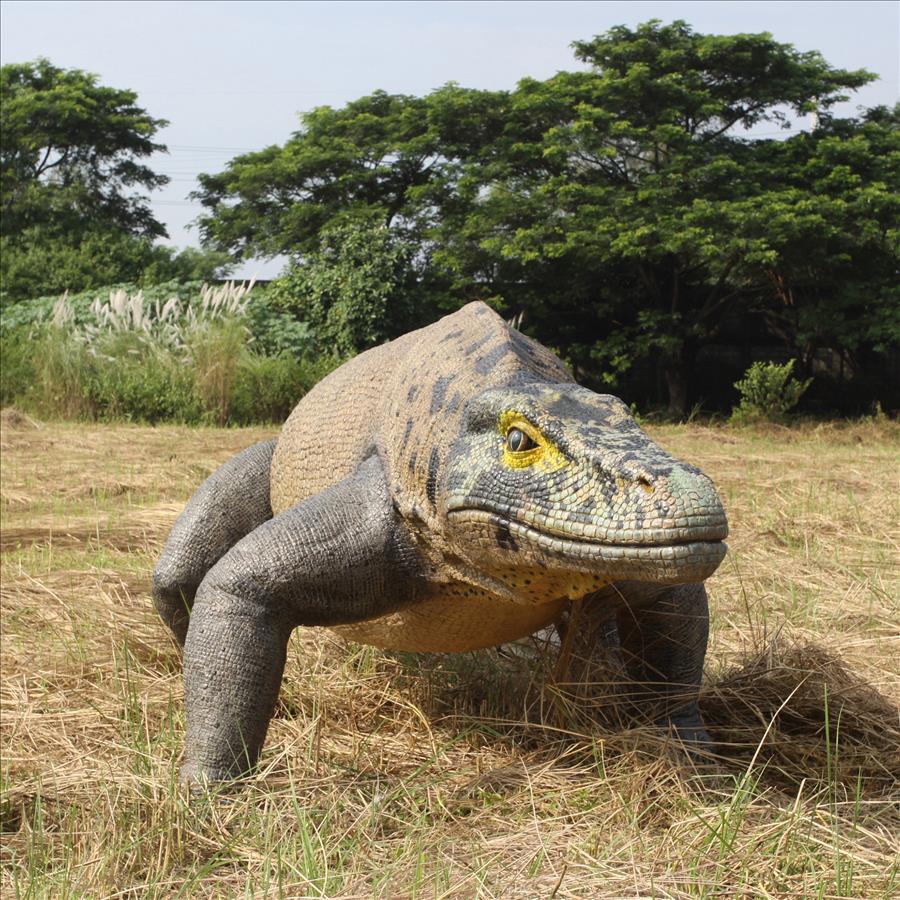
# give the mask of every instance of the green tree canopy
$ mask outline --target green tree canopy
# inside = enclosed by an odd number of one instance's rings
[[[198,196],[208,210],[200,224],[209,243],[233,254],[316,254],[337,225],[374,221],[413,244],[419,273],[431,286],[417,295],[432,313],[478,296],[513,314],[524,313],[524,328],[562,353],[587,380],[616,382],[637,363],[656,367],[674,413],[683,413],[697,392],[690,379],[699,349],[752,318],[783,340],[805,365],[824,346],[848,354],[888,345],[896,331],[897,235],[897,114],[888,110],[871,111],[859,119],[836,119],[829,111],[874,75],[831,67],[817,52],[803,52],[766,34],[702,35],[684,24],[652,21],[632,29],[622,26],[572,46],[584,69],[520,82],[514,91],[484,92],[448,85],[420,99],[377,92],[339,109],[320,108],[303,117],[301,129],[283,146],[236,158],[223,173],[202,177]],[[814,133],[790,133],[792,118],[816,110],[822,123]]]
[[[417,233],[422,240],[440,205],[451,201],[459,171],[457,155],[491,127],[495,94],[447,86],[423,99],[377,91],[341,108],[319,107],[301,116],[301,127],[282,147],[273,146],[234,158],[222,173],[199,175],[200,189],[192,195],[209,210],[198,221],[206,243],[237,255],[297,255],[317,250],[322,232],[348,221],[379,221],[387,227]]]
[[[168,177],[156,174],[140,160],[166,147],[153,141],[154,134],[168,122],[150,117],[136,102],[136,93],[99,85],[97,76],[75,69],[64,71],[43,58],[34,62],[4,65],[0,70],[0,96],[2,100],[0,154],[0,189],[3,214],[2,235],[15,236],[32,227],[52,225],[63,231],[100,223],[111,229],[150,237],[165,236],[165,228],[153,216],[144,197],[133,193],[137,189],[152,190],[167,183]]]
[[[138,104],[135,92],[100,85],[96,75],[75,69],[62,69],[41,58],[33,62],[0,67],[0,128],[0,203],[2,207],[0,277],[5,300],[17,300],[68,289],[76,291],[122,281],[142,282],[220,270],[226,260],[195,251],[177,254],[170,248],[154,244],[155,238],[167,236],[164,226],[154,217],[145,194],[168,183],[168,177],[154,173],[144,158],[166,147],[153,139],[166,120],[153,118]]]
[[[786,109],[799,113],[830,107],[873,76],[831,68],[817,53],[802,53],[766,34],[721,36],[695,34],[683,21],[664,26],[654,21],[631,30],[622,26],[575,46],[577,57],[591,66],[587,72],[563,72],[543,82],[521,81],[512,101],[522,120],[522,140],[543,163],[531,171],[514,164],[505,169],[499,153],[476,216],[483,218],[480,243],[499,256],[519,262],[525,283],[550,268],[569,272],[578,290],[577,306],[600,311],[598,327],[590,328],[583,315],[571,317],[579,326],[576,339],[559,313],[566,299],[524,297],[521,306],[549,335],[560,321],[557,342],[586,367],[616,374],[644,355],[661,359],[673,411],[685,412],[690,392],[688,378],[697,347],[714,337],[723,320],[744,300],[745,281],[773,249],[762,231],[751,242],[744,217],[770,219],[771,187],[786,175],[771,168],[774,141],[745,135],[746,130],[761,123],[788,124]],[[541,134],[534,135],[534,110],[540,110]]]

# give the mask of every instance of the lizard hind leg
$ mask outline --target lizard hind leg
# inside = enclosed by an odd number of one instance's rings
[[[272,516],[269,491],[271,462],[276,440],[270,440],[252,446],[234,456],[215,471],[195,492],[173,526],[153,574],[152,589],[155,608],[180,645],[184,646],[191,612],[198,587],[209,570],[240,540]]]

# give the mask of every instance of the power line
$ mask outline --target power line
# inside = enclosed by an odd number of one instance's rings
[[[231,147],[215,146],[189,145],[181,145],[171,144],[168,148],[180,151],[195,152],[255,152],[264,148]]]

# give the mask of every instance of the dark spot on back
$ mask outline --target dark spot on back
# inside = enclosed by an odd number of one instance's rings
[[[411,403],[415,398],[418,391],[418,386],[414,384],[409,389],[407,396],[407,401]]]
[[[492,335],[489,331],[477,340],[466,347],[463,352],[466,357],[474,353],[487,342],[491,339]]]
[[[433,388],[430,407],[430,411],[431,415],[436,415],[443,407],[447,391],[455,376],[451,375],[449,376],[442,376],[437,379]]]
[[[512,351],[512,347],[508,341],[504,341],[485,355],[476,362],[475,369],[478,374],[483,375],[489,374],[500,360],[508,353]]]
[[[405,449],[413,427],[413,419],[408,419],[406,423],[403,437],[400,448],[401,454]]]
[[[433,448],[430,455],[428,467],[428,472],[426,484],[426,497],[434,510],[436,507],[436,492],[438,471],[439,459],[439,453],[437,448]]]
[[[537,354],[532,344],[527,337],[514,329],[510,327],[509,332],[509,339],[513,346],[520,354],[524,355],[530,359],[536,358]]]
[[[460,337],[465,333],[461,330],[457,329],[450,332],[443,337],[440,341],[440,344],[456,338]]]

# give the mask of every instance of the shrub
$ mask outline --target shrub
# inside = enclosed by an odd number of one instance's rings
[[[307,323],[299,320],[292,314],[281,309],[276,302],[273,291],[257,289],[246,309],[246,322],[253,338],[253,348],[255,352],[271,357],[276,357],[286,355],[297,359],[310,356],[315,350],[315,335]]]
[[[414,263],[414,245],[391,233],[387,228],[368,221],[341,224],[322,230],[320,250],[307,256],[300,263],[292,263],[270,287],[272,303],[310,326],[319,348],[343,355],[351,355],[399,335],[417,325],[417,275]]]
[[[92,357],[92,365],[87,375],[87,395],[90,401],[87,417],[109,420],[123,420],[154,423],[171,421],[193,424],[203,421],[203,405],[196,389],[196,371],[167,349],[139,343],[130,350],[126,350],[127,342],[120,337],[106,343],[101,354]]]
[[[42,300],[43,321],[32,325],[22,316],[11,326],[5,315],[1,332],[3,404],[15,404],[44,417],[76,419],[124,419],[133,421],[232,424],[281,421],[305,393],[341,360],[326,356],[318,359],[286,352],[270,356],[255,352],[256,343],[248,327],[248,288],[232,286],[205,287],[191,299],[115,289],[104,302],[98,297],[58,298],[50,306]],[[304,329],[281,328],[285,314],[275,311],[268,322],[270,346],[308,345]]]
[[[300,398],[304,396],[313,386],[342,361],[335,357],[325,357],[314,359],[310,357],[296,358],[286,355],[271,357],[248,352],[242,358],[237,369],[230,399],[230,421],[236,424],[249,424],[259,422],[281,422],[287,417]]]
[[[738,423],[747,423],[755,421],[784,421],[811,383],[812,379],[801,381],[791,377],[795,360],[791,360],[784,364],[757,362],[753,363],[743,378],[734,384],[740,395],[739,405],[732,412],[731,421]]]
[[[241,360],[247,353],[248,330],[238,318],[228,318],[221,321],[207,323],[193,330],[188,337],[187,351],[194,371],[196,390],[206,419],[215,424],[223,425],[228,421],[231,396],[236,374]]]
[[[30,338],[32,329],[25,327],[0,330],[0,405],[7,406],[20,403],[27,388],[33,383],[36,373],[36,358],[33,345]]]
[[[125,281],[141,286],[170,281],[211,280],[228,274],[233,265],[226,254],[192,248],[177,251],[173,248],[156,244],[149,238],[107,229],[96,229],[76,234],[61,234],[45,225],[26,228],[14,238],[5,236],[0,241],[0,281],[9,301],[26,300],[41,293],[58,294],[66,290],[74,292],[91,290],[102,291],[104,285]]]

